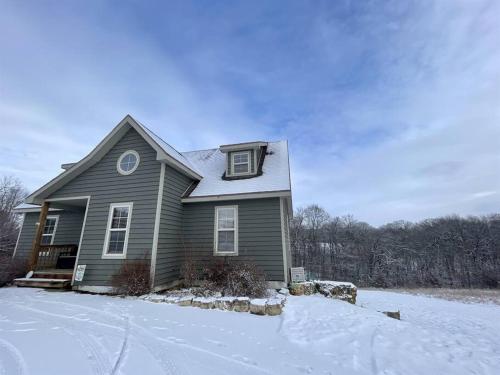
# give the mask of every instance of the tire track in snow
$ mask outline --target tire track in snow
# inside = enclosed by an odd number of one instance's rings
[[[130,334],[132,326],[133,327],[137,328],[143,335],[133,335],[139,342],[154,358],[163,370],[165,374],[177,375],[181,373],[175,364],[170,359],[166,358],[163,352],[157,350],[155,344],[151,345],[151,342],[146,342],[145,337],[158,341],[158,339],[143,327],[135,323],[130,322],[130,318],[126,323],[127,325],[125,329],[121,327],[120,328],[124,330],[128,329]],[[110,318],[111,320],[123,322],[123,319],[117,318],[117,314],[123,316],[123,312],[118,309],[114,309],[117,313],[112,313],[83,305],[67,303],[68,302],[42,301],[48,304],[53,304],[57,305],[61,304],[82,310],[82,309],[92,313]],[[81,320],[90,323],[98,323],[96,322],[80,319]],[[121,358],[119,366],[117,369],[123,364],[123,358]],[[161,348],[165,346],[160,343]],[[72,317],[67,317],[68,318],[74,318]]]
[[[90,337],[86,331],[82,330],[82,328],[75,324],[74,321],[79,321],[87,323],[97,323],[92,321],[84,319],[72,317],[60,314],[51,313],[20,304],[14,303],[8,303],[12,306],[21,310],[30,311],[37,313],[46,315],[48,317],[45,322],[49,321],[53,324],[60,324],[59,318],[66,318],[70,329],[67,327],[62,327],[62,330],[76,340],[87,354],[87,358],[92,362],[93,373],[101,375],[101,374],[109,374],[112,367],[107,358],[101,351],[96,348],[101,344],[95,339]]]
[[[27,365],[20,351],[13,345],[9,342],[3,339],[0,339],[0,352],[2,355],[0,359],[0,369],[3,373],[11,375],[19,374],[20,375],[27,374]]]
[[[126,325],[125,334],[121,349],[117,359],[111,373],[113,375],[115,375],[120,368],[126,356],[126,354],[128,350],[128,343],[130,332],[130,327],[129,318],[128,316],[124,316],[124,320],[126,321]]]

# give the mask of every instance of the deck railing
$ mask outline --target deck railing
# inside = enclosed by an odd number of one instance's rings
[[[43,245],[39,247],[38,260],[37,258],[36,270],[42,270],[60,268],[72,268],[71,264],[74,265],[74,260],[76,260],[77,250],[78,246],[73,244],[67,245]]]

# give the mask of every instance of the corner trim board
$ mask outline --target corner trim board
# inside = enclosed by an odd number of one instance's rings
[[[288,284],[288,272],[287,251],[286,239],[285,230],[285,226],[284,205],[284,199],[280,197],[280,211],[281,225],[282,243],[283,257],[284,279],[286,284]]]
[[[13,254],[12,253],[12,258],[14,258],[16,254],[20,238],[22,230],[24,225],[25,217],[25,213],[23,213],[22,217],[21,224],[17,238],[16,243]]]
[[[159,187],[158,192],[156,209],[153,238],[152,250],[150,268],[150,284],[152,288],[154,286],[156,265],[157,253],[158,247],[159,233],[161,217],[161,212],[163,197],[165,174],[166,167],[164,163],[161,163]]]
[[[71,286],[73,286],[77,267],[79,261],[79,257],[80,255],[82,242],[85,229],[88,212],[91,196],[87,196],[86,198],[87,200],[85,213],[80,236],[77,252],[72,278],[71,282]]]

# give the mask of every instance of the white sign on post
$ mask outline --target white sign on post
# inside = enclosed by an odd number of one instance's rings
[[[75,281],[81,282],[83,279],[86,267],[86,265],[78,265],[77,268],[75,276]]]
[[[305,281],[305,272],[303,267],[294,267],[290,269],[291,275],[291,281],[294,282],[301,282]]]

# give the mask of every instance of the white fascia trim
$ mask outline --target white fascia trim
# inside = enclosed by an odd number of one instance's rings
[[[91,197],[89,196],[76,196],[74,197],[67,197],[53,198],[45,199],[46,202],[56,202],[60,201],[77,200],[87,200]]]
[[[164,188],[165,174],[166,167],[164,163],[161,163],[159,187],[158,192],[156,210],[154,227],[153,240],[151,259],[150,270],[150,286],[153,287],[154,285],[156,265],[159,235],[160,224],[161,218],[161,214],[163,195]]]
[[[16,243],[12,257],[13,258],[15,257],[17,250],[21,234],[24,224],[25,216],[24,212],[21,221],[21,227],[20,227],[16,242]]]
[[[223,145],[219,146],[219,150],[223,153],[224,153],[241,150],[253,149],[257,149],[268,145],[268,142],[258,141],[256,142],[250,142],[235,144]]]
[[[23,213],[21,214],[28,213],[34,213],[39,212],[41,211],[41,207],[39,208],[35,208],[17,209],[13,209],[13,212],[18,213]],[[49,208],[49,212],[62,211],[62,209]]]
[[[73,286],[75,279],[76,271],[79,260],[79,256],[81,251],[81,247],[83,239],[86,223],[89,207],[91,197],[89,196],[88,195],[86,206],[86,208],[83,221],[77,252],[72,278],[71,285]]]
[[[287,253],[286,238],[285,229],[285,225],[284,204],[284,198],[280,198],[280,209],[281,225],[282,243],[283,257],[284,279],[286,284],[288,284],[288,272]]]
[[[109,211],[104,245],[101,259],[126,259],[131,222],[133,207],[133,202],[125,202],[121,203],[111,203],[109,207]],[[124,242],[123,253],[119,254],[109,254],[107,253],[109,246],[109,239],[111,230],[110,226],[111,226],[114,208],[118,207],[128,207],[129,211],[128,210],[127,225],[125,231],[125,238]]]
[[[238,209],[238,205],[229,205],[225,206],[215,206],[214,225],[214,241],[213,256],[238,256],[238,242],[239,236],[238,234],[239,230]],[[220,230],[218,227],[218,210],[222,208],[232,208],[234,212],[234,227],[232,230],[234,233],[234,251],[230,252],[221,252],[217,251],[218,245],[218,234]]]
[[[283,190],[281,191],[262,192],[246,193],[229,194],[221,195],[216,195],[193,197],[187,197],[181,199],[182,203],[200,202],[221,201],[231,200],[252,199],[262,198],[281,197],[291,197],[291,190]]]
[[[91,161],[97,161],[105,154],[100,152],[106,145],[116,137],[120,137],[125,133],[121,134],[120,131],[127,123],[142,136],[146,141],[157,153],[157,160],[162,161],[166,161],[174,165],[174,166],[195,179],[201,180],[203,176],[201,176],[173,158],[164,151],[163,148],[154,141],[137,122],[132,116],[128,115],[124,117],[124,118],[89,154],[69,168],[44,185],[26,198],[25,203],[36,204],[42,202],[43,198],[38,197],[47,190],[52,188],[60,183],[64,186],[64,179],[76,173],[86,164]]]

